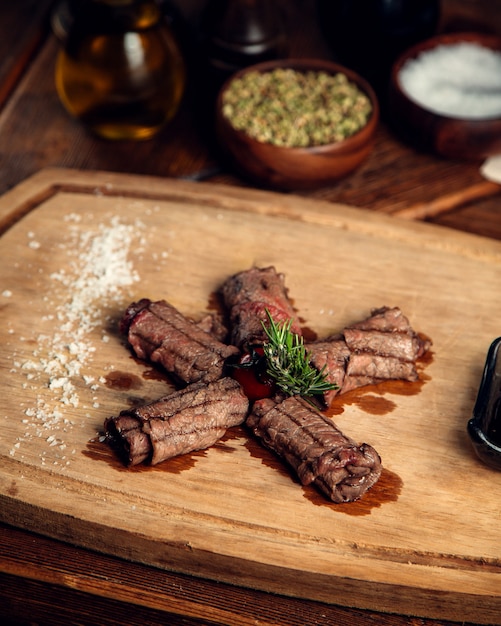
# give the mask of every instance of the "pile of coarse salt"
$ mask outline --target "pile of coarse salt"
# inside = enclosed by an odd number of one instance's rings
[[[501,52],[486,47],[473,42],[464,41],[459,43],[443,44],[422,52],[414,58],[407,60],[400,70],[398,78],[403,91],[413,100],[427,110],[450,117],[468,119],[489,119],[501,116]]]
[[[33,390],[48,389],[51,393],[38,393],[34,403],[24,408],[25,434],[17,439],[10,451],[11,456],[21,454],[23,441],[37,437],[56,453],[50,455],[52,464],[66,466],[70,463],[63,434],[75,426],[64,407],[90,408],[81,405],[79,392],[75,384],[77,379],[94,392],[99,388],[100,381],[85,371],[97,349],[89,334],[96,328],[100,329],[101,341],[107,342],[109,338],[106,332],[106,307],[121,302],[123,289],[140,280],[139,276],[128,256],[133,242],[135,252],[141,252],[143,224],[138,220],[131,224],[122,223],[118,217],[112,216],[107,224],[101,223],[91,230],[80,229],[81,216],[72,212],[64,218],[69,224],[69,242],[60,245],[67,255],[67,265],[49,276],[54,288],[47,291],[60,292],[66,296],[55,305],[48,294],[42,296],[50,314],[40,321],[51,326],[53,331],[37,336],[37,346],[30,358],[21,360],[14,354],[14,370],[24,375],[23,388]],[[35,233],[30,233],[28,246],[37,250]],[[47,450],[40,449],[41,464],[46,464]],[[98,408],[98,399],[94,394],[92,408]]]

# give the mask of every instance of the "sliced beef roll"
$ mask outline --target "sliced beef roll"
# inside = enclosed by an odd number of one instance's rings
[[[249,402],[238,383],[230,378],[224,378],[212,383],[195,383],[142,407],[122,411],[119,415],[105,420],[104,428],[107,438],[127,466],[132,466],[145,462],[154,465],[171,458],[197,450],[206,449],[221,438],[229,428],[243,423],[248,412]]]
[[[223,377],[226,359],[239,353],[235,346],[224,344],[211,333],[205,331],[202,327],[183,315],[174,307],[164,300],[153,302],[147,299],[143,299],[128,306],[120,325],[120,330],[126,336],[133,351],[140,358],[160,365],[176,379],[187,384],[200,381],[207,383]]]
[[[334,502],[338,503],[355,501],[376,483],[382,472],[381,459],[373,447],[364,443],[359,445],[340,431],[331,419],[327,418],[300,397],[294,396],[277,403],[269,399],[261,400],[254,403],[252,411],[246,421],[247,425],[259,439],[292,467],[303,485],[313,484],[323,492]]]
[[[414,362],[428,350],[431,345],[429,341],[421,338],[412,328],[408,319],[398,307],[382,307],[371,311],[371,315],[364,320],[346,327],[343,332],[347,344],[352,352],[370,352],[384,356],[392,356],[408,362]]]
[[[268,317],[265,310],[268,310],[275,323],[280,324],[292,320],[291,331],[301,335],[301,329],[287,291],[283,274],[277,273],[275,268],[271,266],[266,268],[253,268],[233,275],[224,282],[220,290],[225,306],[228,310],[231,327],[231,343],[240,348],[254,344],[262,344],[267,338],[261,322],[268,323]]]
[[[361,386],[379,383],[386,380],[401,380],[414,381],[419,380],[415,362],[430,349],[431,342],[419,336],[412,328],[408,319],[398,307],[382,307],[372,311],[370,316],[363,320],[347,327],[340,333],[323,340],[308,344],[307,348],[312,364],[319,370],[325,366],[326,380],[338,385],[338,389],[327,392],[324,397],[325,402],[328,407],[335,396]]]

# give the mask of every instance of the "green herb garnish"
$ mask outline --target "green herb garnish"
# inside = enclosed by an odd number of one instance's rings
[[[277,387],[288,396],[299,395],[306,398],[317,395],[321,395],[327,391],[337,389],[338,385],[326,381],[325,374],[325,365],[320,371],[313,367],[310,363],[307,351],[304,345],[303,337],[291,331],[292,319],[279,325],[275,323],[267,309],[266,311],[270,325],[262,324],[269,341],[264,343],[263,348],[267,363],[267,374],[274,379]]]

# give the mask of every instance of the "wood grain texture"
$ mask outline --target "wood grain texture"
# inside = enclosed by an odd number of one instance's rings
[[[0,550],[1,561],[0,587],[3,601],[0,605],[0,616],[3,624],[28,624],[39,623],[45,626],[66,626],[77,621],[90,626],[103,626],[120,623],[129,625],[160,624],[194,626],[215,624],[233,626],[305,626],[351,626],[358,624],[397,626],[451,626],[453,622],[412,618],[389,614],[382,615],[377,613],[277,595],[173,573],[126,561],[73,546],[23,530],[0,524]],[[14,614],[18,617],[14,622],[9,620]]]
[[[392,212],[392,215],[407,219],[417,219],[422,220],[439,216],[445,213],[451,212],[459,206],[463,206],[474,201],[497,195],[501,192],[501,187],[499,184],[486,180],[466,188],[441,197],[428,203],[417,204]]]
[[[499,474],[481,465],[473,455],[465,430],[478,387],[486,349],[497,332],[501,248],[498,242],[352,208],[289,196],[217,186],[95,172],[53,171],[43,172],[2,197],[0,219],[24,214],[0,239],[0,252],[7,261],[2,268],[2,309],[5,322],[0,331],[4,400],[0,446],[2,521],[101,552],[177,572],[309,600],[429,617],[495,623],[501,615],[501,552],[496,525],[501,498]],[[165,297],[186,314],[197,316],[207,310],[214,290],[228,274],[253,265],[275,264],[286,275],[290,293],[305,324],[321,336],[363,317],[371,308],[385,304],[401,306],[416,329],[434,338],[433,359],[423,368],[421,384],[371,388],[336,402],[334,420],[349,435],[373,444],[382,455],[386,473],[365,499],[351,505],[331,505],[313,490],[300,487],[277,461],[238,428],[213,448],[155,469],[125,471],[108,448],[95,441],[105,417],[132,403],[156,397],[166,389],[165,382],[148,374],[151,369],[132,360],[113,328],[128,299]],[[62,318],[55,329],[49,314],[64,313],[75,292],[54,280],[63,267],[76,280],[81,273],[81,257],[74,253],[90,234],[99,235],[102,226],[118,223],[136,227],[128,258],[141,279],[98,303],[101,321],[81,340],[98,348],[73,381],[79,397],[79,406],[61,406],[45,375],[29,377],[29,360],[43,361],[56,334],[64,331]],[[129,377],[136,385],[126,390],[105,384],[115,372]],[[39,410],[41,406],[62,412],[47,431]],[[81,375],[100,381],[93,390]]]

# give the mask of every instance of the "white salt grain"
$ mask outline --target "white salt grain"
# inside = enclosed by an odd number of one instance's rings
[[[118,217],[112,217],[109,224],[100,223],[96,230],[80,231],[81,215],[71,213],[64,219],[69,225],[70,241],[60,244],[60,248],[67,251],[67,267],[51,274],[47,279],[54,282],[54,291],[62,285],[62,293],[68,295],[56,308],[53,316],[44,316],[45,321],[50,321],[50,317],[57,319],[53,333],[41,334],[37,337],[37,347],[29,358],[21,362],[14,357],[14,371],[21,371],[26,380],[37,382],[33,389],[44,386],[52,393],[52,399],[45,394],[36,396],[33,406],[24,409],[25,416],[30,418],[24,440],[34,437],[45,439],[49,447],[58,446],[61,451],[67,445],[58,437],[75,424],[64,414],[64,406],[78,407],[80,403],[77,381],[95,391],[98,387],[94,377],[83,371],[89,364],[96,350],[91,339],[91,333],[95,328],[104,326],[106,322],[106,308],[120,300],[122,296],[122,290],[140,279],[128,257],[132,243],[137,250],[138,235],[145,225],[138,221],[133,224],[123,224]],[[31,231],[28,235],[28,246],[36,251],[40,246],[35,238],[36,234]],[[92,400],[93,409],[100,407],[95,396]],[[18,447],[19,443],[9,451],[13,457]],[[101,339],[106,342],[109,338],[104,332]],[[40,457],[44,465],[43,456],[45,452],[41,450]]]
[[[402,89],[408,96],[427,110],[450,117],[469,119],[489,119],[501,116],[501,52],[467,41],[453,44],[439,45],[432,49],[420,53],[416,58],[408,60],[403,66],[399,74],[399,79]]]

